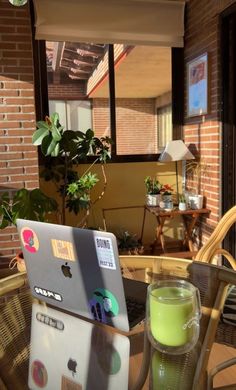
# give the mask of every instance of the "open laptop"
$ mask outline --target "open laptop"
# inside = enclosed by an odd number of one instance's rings
[[[71,227],[28,220],[18,219],[17,226],[20,238],[30,286],[32,295],[52,305],[69,311],[90,319],[100,321],[123,331],[128,332],[145,318],[145,308],[147,284],[133,280],[122,279],[116,238],[112,233]],[[132,306],[127,312],[127,297]]]
[[[43,389],[79,390],[83,389],[92,390],[113,390],[128,389],[129,358],[130,348],[129,338],[96,325],[59,310],[54,309],[41,303],[34,302],[32,306],[31,337],[28,382],[30,390],[45,388]]]

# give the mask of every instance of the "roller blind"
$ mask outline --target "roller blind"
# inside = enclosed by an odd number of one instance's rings
[[[136,45],[141,44],[145,44],[174,47],[183,47],[184,23],[184,1],[154,0],[33,0],[35,9],[36,29],[36,39],[56,41],[77,41],[99,43],[127,43]]]

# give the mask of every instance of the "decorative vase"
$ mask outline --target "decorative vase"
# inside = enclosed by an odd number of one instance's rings
[[[163,207],[167,210],[172,210],[173,208],[173,202],[171,201],[165,201],[164,204],[165,206]]]
[[[180,202],[179,205],[179,210],[181,211],[185,211],[187,207],[186,208],[186,203],[184,202]]]
[[[203,195],[189,195],[189,196],[188,200],[189,198],[190,208],[193,209],[199,209],[203,208]]]
[[[162,197],[163,202],[168,203],[166,202],[171,202],[172,200],[172,195],[170,194],[163,194]]]
[[[159,194],[147,194],[146,197],[146,204],[149,206],[159,206],[161,199],[161,195]]]

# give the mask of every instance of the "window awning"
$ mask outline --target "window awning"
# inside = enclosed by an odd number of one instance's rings
[[[124,43],[136,45],[144,44],[173,47],[183,47],[184,23],[184,1],[154,0],[34,0],[35,15],[36,39],[40,39],[54,41],[68,41],[73,42],[77,41],[99,43]]]

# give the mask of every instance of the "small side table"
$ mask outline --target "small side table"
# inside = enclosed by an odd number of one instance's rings
[[[157,223],[156,232],[156,236],[155,241],[153,244],[153,251],[159,242],[160,242],[162,249],[164,253],[166,252],[165,241],[163,231],[164,224],[167,219],[174,218],[178,216],[182,216],[183,221],[184,225],[184,236],[183,244],[186,244],[188,247],[190,252],[194,252],[194,248],[193,244],[192,237],[193,230],[200,216],[205,215],[205,216],[209,215],[211,211],[205,208],[199,209],[189,209],[182,211],[177,208],[170,210],[164,210],[159,207],[149,206],[145,206],[144,216],[143,221],[141,239],[143,238],[143,234],[145,222],[146,214],[147,211],[155,215]]]

